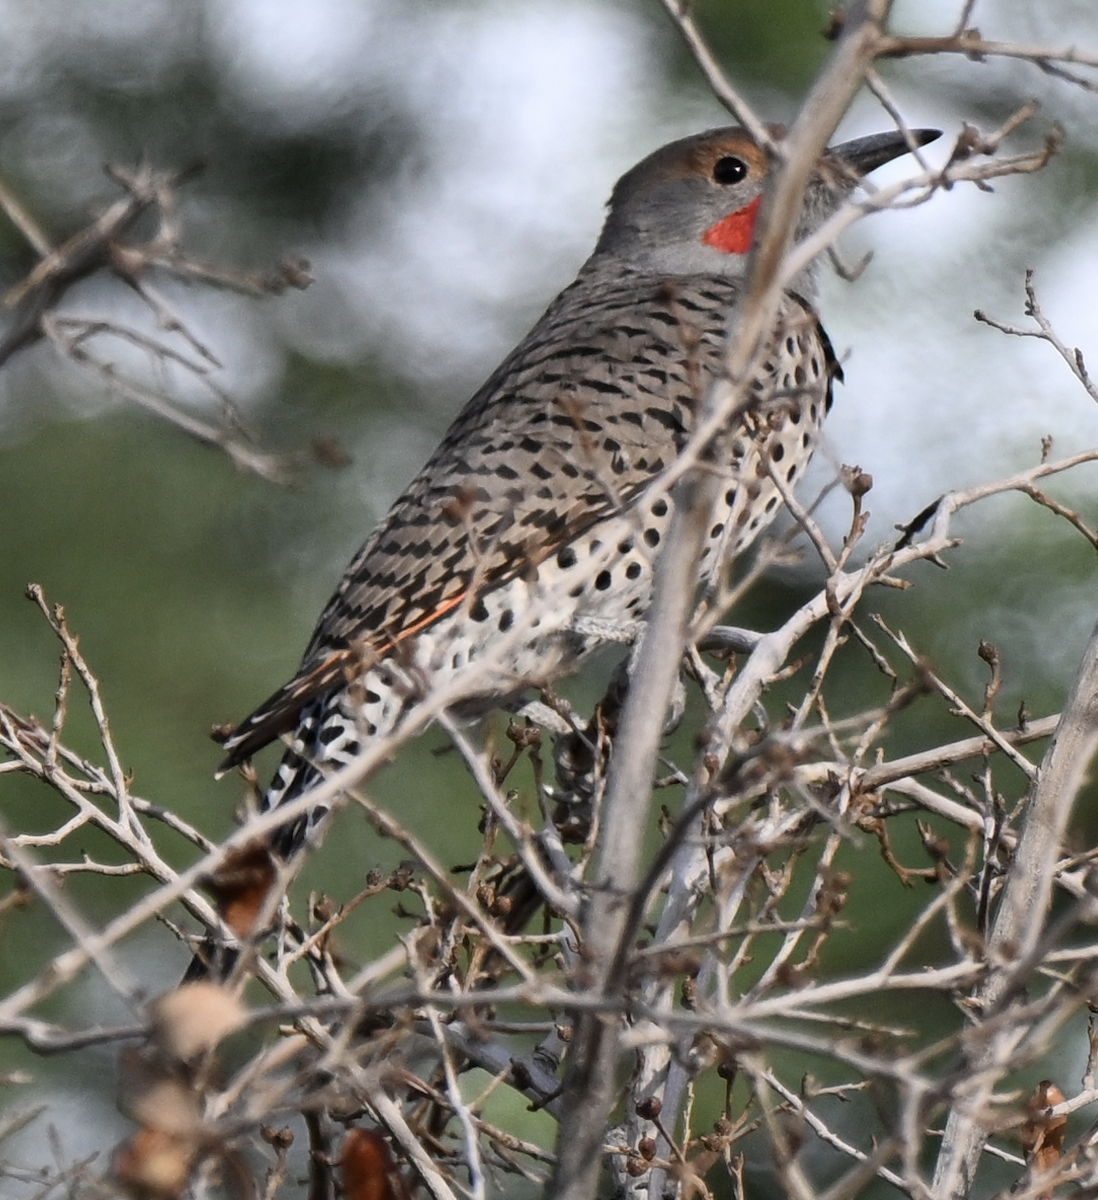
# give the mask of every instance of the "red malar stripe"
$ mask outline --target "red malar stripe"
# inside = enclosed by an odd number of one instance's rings
[[[701,240],[706,244],[728,254],[745,254],[750,250],[753,240],[756,220],[761,200],[761,194],[747,205],[724,218],[704,233]]]

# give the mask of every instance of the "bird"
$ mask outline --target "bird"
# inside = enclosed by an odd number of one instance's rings
[[[649,487],[677,458],[713,382],[722,377],[744,297],[750,250],[775,155],[742,128],[724,126],[665,144],[626,173],[615,185],[593,254],[528,333],[461,410],[434,452],[352,560],[314,630],[296,675],[223,738],[222,774],[280,737],[289,743],[260,805],[265,812],[295,799],[399,725],[417,701],[443,686],[453,691],[456,709],[476,715],[572,674],[599,646],[636,637],[652,595],[655,557],[669,529],[674,499]],[[720,498],[712,515],[698,582],[728,568],[782,508],[782,489],[796,486],[813,453],[841,371],[816,310],[816,267],[811,265],[784,291],[765,354],[719,443]],[[808,186],[797,237],[810,234],[868,172],[940,136],[935,130],[891,131],[843,143],[826,151]],[[284,859],[301,847],[325,810],[319,807],[281,828],[273,843]]]

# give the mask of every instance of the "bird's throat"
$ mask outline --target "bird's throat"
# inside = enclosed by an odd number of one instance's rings
[[[761,195],[752,200],[749,204],[727,216],[707,230],[702,236],[702,242],[726,254],[746,254],[750,250],[753,240],[756,221],[762,197]]]

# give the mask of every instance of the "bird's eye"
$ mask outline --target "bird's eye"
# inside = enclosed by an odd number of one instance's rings
[[[748,175],[749,169],[746,163],[741,159],[735,156],[723,156],[715,162],[713,169],[713,180],[719,184],[726,185],[740,182]]]

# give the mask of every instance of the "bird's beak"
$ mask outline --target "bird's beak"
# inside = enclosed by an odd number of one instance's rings
[[[855,139],[829,149],[828,156],[839,160],[863,176],[902,155],[910,152],[911,146],[904,134],[897,130]],[[916,129],[911,131],[911,140],[919,147],[939,139],[941,131],[930,129]]]

